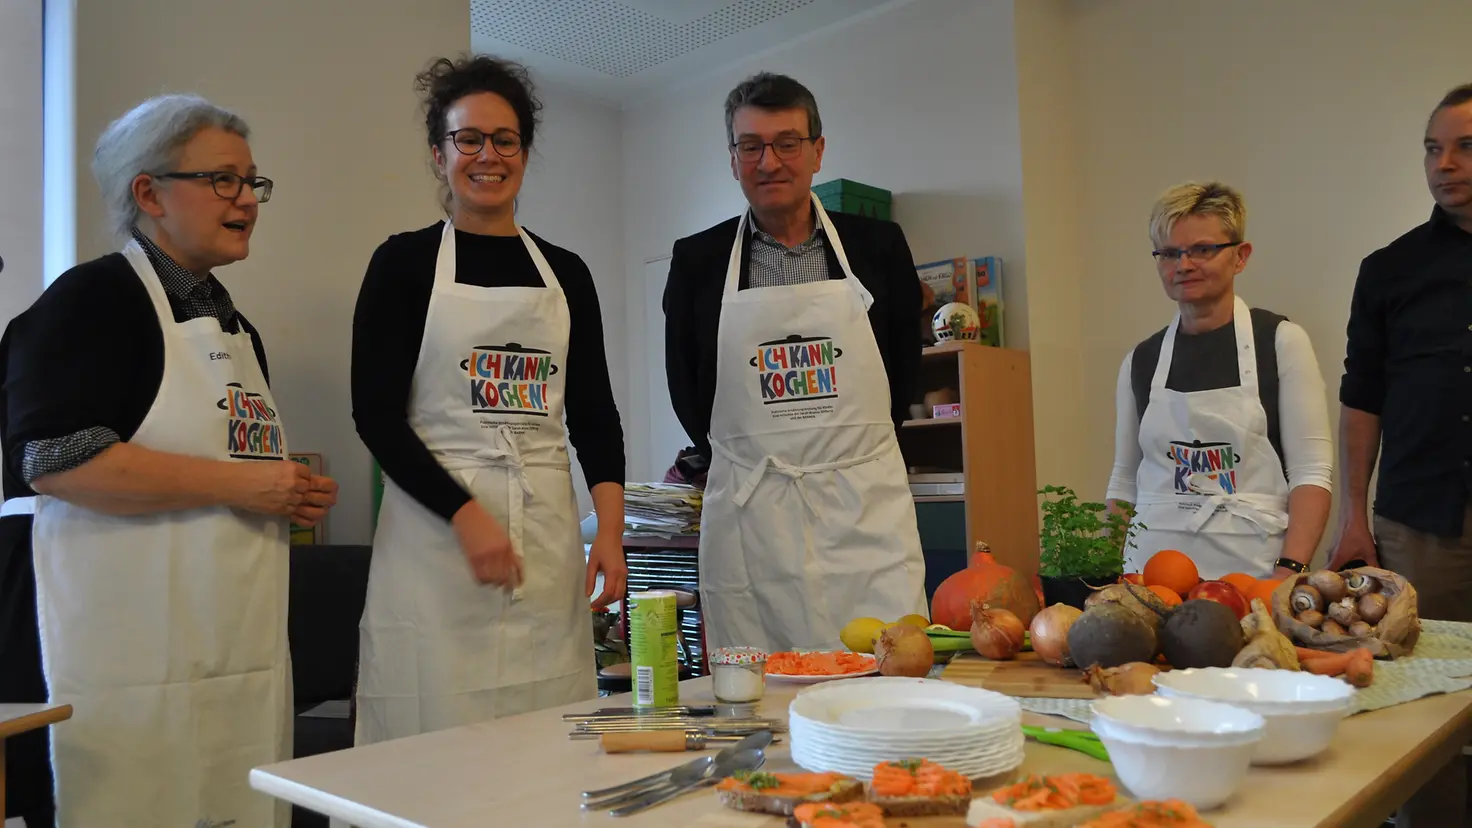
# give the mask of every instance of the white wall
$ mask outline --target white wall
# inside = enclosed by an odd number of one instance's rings
[[[249,259],[219,273],[239,305],[261,332],[271,361],[273,390],[283,411],[292,449],[324,453],[329,473],[342,482],[340,501],[327,523],[331,543],[365,543],[370,536],[370,461],[352,426],[348,385],[351,315],[363,271],[374,248],[391,233],[426,225],[437,219],[436,186],[425,163],[425,144],[412,78],[433,56],[460,53],[469,47],[469,6],[464,0],[358,0],[346,14],[339,4],[274,0],[254,0],[246,7],[193,0],[78,0],[76,23],[76,126],[78,150],[77,244],[83,260],[111,249],[95,184],[85,166],[102,127],[146,96],[173,91],[194,91],[241,113],[253,127],[252,149],[263,173],[278,182],[273,201],[263,207]]]
[[[1248,236],[1255,244],[1253,259],[1238,281],[1239,293],[1251,303],[1285,314],[1306,328],[1316,348],[1335,420],[1348,305],[1359,260],[1428,217],[1432,205],[1420,167],[1421,139],[1428,112],[1447,89],[1472,79],[1467,45],[1472,39],[1472,5],[1462,0],[1337,0],[1329,13],[1325,3],[1283,3],[1276,0],[1076,2],[1069,3],[1069,23],[1047,47],[1073,55],[1077,96],[1071,131],[1080,137],[1077,213],[1071,220],[1028,227],[1030,247],[1081,239],[1079,294],[1086,312],[1082,332],[1084,414],[1070,418],[1083,435],[1081,459],[1094,497],[1103,495],[1110,464],[1113,390],[1120,359],[1133,344],[1168,323],[1173,309],[1162,294],[1149,254],[1147,215],[1158,192],[1182,180],[1217,177],[1243,190],[1249,207]],[[1039,440],[1049,439],[1040,419]]]
[[[43,121],[42,90],[42,6],[36,2],[0,2],[0,257],[5,262],[0,277],[0,326],[29,306],[42,289],[42,125]]]
[[[610,374],[625,431],[642,429],[642,424],[631,416],[626,378],[630,356],[625,350],[626,330],[623,214],[617,207],[623,186],[622,143],[619,111],[565,89],[543,86],[538,93],[546,107],[518,205],[518,220],[536,234],[583,257],[598,288]],[[574,451],[573,468],[581,514],[593,508]]]
[[[650,356],[654,366],[662,365],[663,321],[656,297],[646,295],[646,261],[668,255],[674,241],[739,213],[746,205],[729,168],[722,103],[730,89],[745,76],[763,69],[792,75],[813,90],[822,115],[828,150],[816,182],[845,177],[894,191],[894,218],[903,225],[917,263],[960,255],[1000,255],[1005,259],[1007,323],[1011,343],[1026,348],[1028,333],[1016,71],[1014,62],[1012,3],[1001,0],[928,0],[893,5],[837,28],[776,49],[624,111],[624,146],[628,347],[631,354]],[[631,479],[657,478],[689,440],[669,410],[663,371],[649,371],[643,358],[630,362],[630,416],[648,427],[628,431]]]

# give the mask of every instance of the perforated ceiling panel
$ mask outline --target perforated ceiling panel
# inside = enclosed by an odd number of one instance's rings
[[[687,14],[675,16],[656,13],[661,4],[640,0],[471,0],[472,34],[509,43],[616,78],[626,78],[781,17],[820,0],[739,0],[719,3],[691,1],[687,6],[708,6],[707,12],[692,18]]]

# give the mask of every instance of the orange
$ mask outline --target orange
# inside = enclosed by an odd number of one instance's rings
[[[1200,582],[1199,572],[1193,561],[1185,554],[1177,550],[1161,550],[1149,559],[1144,568],[1143,574],[1145,586],[1162,586],[1170,589],[1183,597]]]
[[[1250,596],[1251,591],[1255,588],[1258,579],[1244,573],[1231,573],[1219,579],[1234,586],[1246,597]]]
[[[1162,599],[1167,606],[1174,606],[1182,603],[1182,597],[1170,588],[1165,586],[1155,585],[1148,588]]]
[[[1271,612],[1271,597],[1273,592],[1281,583],[1283,579],[1262,579],[1256,581],[1249,591],[1243,593],[1248,598],[1249,606],[1253,598],[1262,600],[1266,608]]]

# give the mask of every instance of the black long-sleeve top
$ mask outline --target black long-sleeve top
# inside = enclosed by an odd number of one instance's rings
[[[442,468],[408,422],[408,411],[412,382],[422,342],[443,221],[429,227],[392,236],[376,249],[363,280],[354,315],[351,378],[353,415],[359,435],[388,477],[424,506],[447,520],[471,498],[457,480]],[[565,414],[568,433],[588,486],[625,480],[625,458],[621,425],[609,378],[599,303],[592,275],[580,256],[533,236],[566,295],[571,327],[566,365]],[[456,282],[483,287],[546,287],[520,237],[479,235],[456,230]]]
[[[664,297],[667,381],[673,409],[700,454],[709,461],[711,452],[708,434],[715,395],[717,335],[726,271],[739,220],[734,218],[678,242],[674,246]],[[923,345],[920,284],[904,233],[897,223],[830,211],[829,218],[842,243],[855,276],[875,298],[868,315],[887,376],[893,422],[898,426],[906,417],[916,389]],[[751,229],[743,243],[741,289],[748,289],[751,260]],[[830,279],[845,278],[831,244],[824,245]]]
[[[1378,484],[1374,507],[1377,514],[1422,531],[1446,537],[1461,535],[1472,475],[1472,234],[1461,229],[1438,206],[1429,220],[1363,260],[1352,298],[1340,399],[1342,405],[1380,416],[1382,439]]]

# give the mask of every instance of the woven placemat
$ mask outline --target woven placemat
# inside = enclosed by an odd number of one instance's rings
[[[1472,689],[1472,623],[1423,620],[1421,637],[1412,656],[1392,661],[1376,660],[1374,683],[1356,692],[1352,714],[1385,708],[1437,694]],[[1060,716],[1083,723],[1090,721],[1089,701],[1073,699],[1019,698],[1020,707],[1030,712]]]

